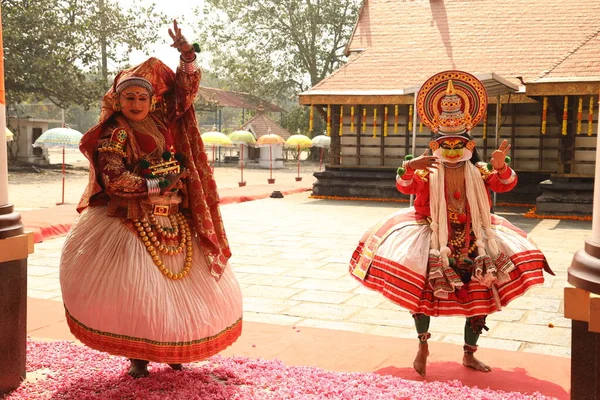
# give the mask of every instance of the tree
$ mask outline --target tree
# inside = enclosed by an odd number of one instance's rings
[[[5,57],[5,84],[8,104],[48,99],[63,109],[76,104],[88,107],[99,100],[108,83],[108,59],[117,67],[125,61],[130,50],[143,50],[145,44],[157,41],[159,32],[166,22],[165,16],[155,11],[153,6],[122,10],[116,1],[109,0],[1,0]],[[106,61],[102,63],[104,52]]]
[[[230,83],[229,89],[247,92],[271,99],[290,96],[307,89],[325,78],[344,62],[343,51],[351,33],[357,14],[359,0],[206,0],[203,12],[208,16],[199,28],[203,48],[210,53],[213,72],[222,80]]]

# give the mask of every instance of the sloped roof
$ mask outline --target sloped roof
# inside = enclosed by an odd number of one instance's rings
[[[278,124],[272,119],[267,115],[260,111],[255,115],[255,116],[240,127],[240,130],[246,130],[252,132],[257,139],[262,136],[268,133],[270,128],[270,133],[276,134],[280,136],[286,141],[292,134]]]
[[[556,79],[574,77],[579,77],[596,76],[600,75],[600,27],[578,46],[562,58],[547,72],[540,77],[542,79]],[[600,14],[595,17],[600,20]]]
[[[573,77],[600,80],[600,1],[536,0],[521,1],[509,0],[365,0],[356,26],[346,51],[352,54],[349,62],[301,96],[319,93],[354,94],[400,94],[403,89],[419,85],[435,73],[450,69],[459,69],[478,75],[492,72],[517,85],[521,83],[518,76],[526,83],[549,77]]]
[[[214,88],[204,87],[200,87],[198,93],[198,99],[202,105],[206,105],[201,109],[214,109],[215,106],[225,107],[240,108],[252,110],[257,110],[261,107],[267,111],[276,112],[284,112],[284,109],[274,104],[265,101],[256,96],[242,92],[237,92]]]

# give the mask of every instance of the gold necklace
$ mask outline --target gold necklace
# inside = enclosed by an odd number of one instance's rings
[[[178,213],[171,219],[172,225],[172,231],[168,232],[168,228],[160,226],[152,214],[148,217],[155,222],[152,226],[145,217],[141,219],[134,219],[133,221],[138,233],[154,263],[164,275],[171,279],[176,280],[182,279],[189,273],[192,263],[193,251],[191,231],[186,219],[182,213]],[[183,269],[178,273],[173,272],[166,267],[158,254],[161,252],[167,255],[172,255],[180,253],[184,248],[186,249],[185,260]],[[159,236],[171,239],[178,238],[178,244],[175,248],[166,245],[160,241]],[[177,235],[173,236],[173,231],[174,233],[177,226]]]

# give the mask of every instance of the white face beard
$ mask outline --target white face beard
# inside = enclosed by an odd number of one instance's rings
[[[442,162],[452,164],[470,160],[473,154],[472,151],[468,150],[467,147],[463,148],[463,155],[464,156],[459,159],[455,159],[449,160],[442,156],[442,149],[441,147],[439,148],[433,152],[433,156],[437,158]]]

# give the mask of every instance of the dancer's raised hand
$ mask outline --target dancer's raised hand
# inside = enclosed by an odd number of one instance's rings
[[[494,169],[500,171],[504,169],[506,163],[505,162],[506,157],[511,147],[507,140],[503,140],[498,149],[493,152],[492,155],[491,163]]]
[[[412,159],[408,161],[405,165],[407,167],[414,170],[420,169],[425,170],[437,169],[439,166],[439,161],[437,157],[429,155],[429,149],[426,149],[424,153],[420,156]]]
[[[192,45],[188,43],[187,39],[183,36],[181,32],[181,28],[179,28],[176,20],[173,20],[173,29],[169,28],[168,32],[173,41],[171,46],[177,49],[184,57],[189,58],[194,58],[195,56],[194,49]]]

